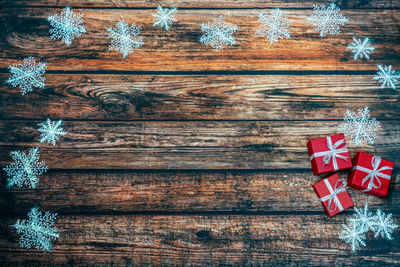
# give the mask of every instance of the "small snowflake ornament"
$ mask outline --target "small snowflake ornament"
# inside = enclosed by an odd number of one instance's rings
[[[163,8],[162,6],[158,6],[157,11],[157,13],[152,15],[156,18],[156,20],[153,25],[153,27],[158,26],[164,28],[165,31],[168,31],[170,27],[171,26],[172,26],[174,22],[178,22],[177,21],[175,17],[175,14],[177,10],[177,8]]]
[[[68,133],[62,130],[62,120],[56,121],[52,121],[48,119],[40,124],[39,123],[40,128],[37,130],[40,132],[41,136],[39,141],[42,143],[44,142],[48,142],[54,144],[52,145],[56,145],[56,143],[59,139],[60,137]]]
[[[392,218],[392,214],[386,214],[380,209],[378,209],[375,215],[371,224],[371,228],[374,233],[375,233],[375,237],[379,237],[380,236],[389,240],[393,240],[392,234],[394,230],[395,229],[399,227],[394,223]]]
[[[31,188],[35,188],[39,180],[38,176],[46,172],[47,171],[47,167],[43,161],[39,162],[39,155],[38,148],[30,148],[28,155],[23,152],[19,151],[14,151],[10,153],[14,161],[3,169],[7,173],[8,179],[8,187],[16,186],[17,187],[21,187],[24,185],[30,186]]]
[[[139,48],[143,46],[143,39],[140,35],[141,27],[139,26],[134,25],[136,24],[128,25],[125,21],[121,20],[117,23],[116,28],[108,28],[107,30],[109,33],[108,37],[111,39],[111,42],[109,50],[113,50],[121,53],[124,59],[125,57],[134,52],[134,47]]]
[[[347,47],[348,50],[352,50],[353,54],[353,57],[356,61],[359,57],[361,59],[365,57],[367,59],[369,59],[369,55],[375,50],[375,47],[371,46],[371,42],[368,37],[365,37],[363,40],[359,39],[353,37],[353,43],[349,44]]]
[[[351,246],[353,252],[355,252],[357,248],[361,247],[362,246],[366,246],[365,239],[366,241],[366,233],[365,229],[364,229],[354,222],[350,222],[349,225],[343,224],[342,225],[343,229],[339,236],[339,238],[343,240],[343,241]]]
[[[358,114],[346,109],[346,114],[344,118],[344,122],[341,126],[341,130],[347,137],[349,134],[355,146],[360,146],[364,141],[370,144],[374,144],[374,140],[376,137],[375,131],[380,128],[380,123],[374,118],[370,118],[370,112],[367,105],[364,109],[358,108]]]
[[[391,65],[387,66],[378,65],[378,70],[377,74],[372,78],[377,81],[381,84],[381,88],[389,87],[393,89],[394,90],[396,90],[396,88],[399,83],[400,77],[400,73],[395,71],[392,67]]]
[[[62,11],[60,16],[56,14],[48,17],[47,19],[52,27],[54,27],[50,29],[51,39],[60,39],[68,46],[70,46],[75,37],[79,37],[84,33],[86,33],[86,28],[82,25],[84,21],[83,18],[83,13],[76,14],[72,11],[70,7],[67,7]]]
[[[333,3],[327,7],[324,5],[314,5],[314,10],[313,14],[306,19],[309,21],[318,28],[315,29],[320,33],[321,38],[327,35],[336,35],[340,33],[340,27],[347,23],[347,18],[340,14],[340,8],[336,7],[337,6]]]
[[[21,88],[21,94],[24,95],[25,93],[33,91],[33,88],[45,88],[45,77],[42,76],[45,72],[47,65],[46,63],[40,62],[37,63],[33,56],[23,59],[23,63],[16,64],[9,66],[9,68],[11,75],[7,80],[6,83],[9,83],[11,86]]]
[[[38,250],[51,251],[52,247],[52,241],[57,239],[60,236],[54,224],[57,214],[53,213],[45,212],[44,214],[40,212],[38,207],[33,207],[28,214],[28,219],[18,220],[14,225],[15,230],[16,228],[17,233],[21,235],[19,243],[21,247],[29,249],[34,245]]]
[[[368,232],[370,230],[375,218],[374,214],[370,211],[368,209],[368,204],[367,204],[363,207],[365,208],[360,208],[354,207],[355,213],[354,211],[353,217],[349,218],[349,222],[358,225],[362,231]]]
[[[203,34],[200,39],[200,42],[206,45],[210,45],[216,51],[223,50],[225,46],[233,45],[237,44],[235,38],[233,35],[238,29],[238,27],[230,23],[225,22],[222,16],[218,18],[214,19],[214,21],[206,24],[202,24],[201,27]]]
[[[270,15],[264,14],[260,12],[259,15],[259,21],[261,24],[259,28],[257,29],[256,34],[262,37],[266,37],[269,41],[271,45],[272,44],[279,41],[280,38],[291,38],[289,28],[290,25],[287,18],[283,16],[281,11],[278,7],[272,11]]]

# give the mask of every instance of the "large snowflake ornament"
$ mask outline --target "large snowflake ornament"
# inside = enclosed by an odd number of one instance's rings
[[[70,7],[67,7],[62,11],[60,16],[56,14],[48,17],[47,19],[52,27],[54,27],[50,29],[51,39],[60,39],[68,46],[70,46],[75,37],[79,37],[84,33],[86,33],[86,28],[82,25],[84,21],[83,18],[83,13],[76,14],[72,11]]]
[[[177,8],[163,8],[162,6],[158,6],[157,11],[157,13],[152,15],[156,18],[156,20],[153,25],[154,27],[157,26],[163,27],[165,31],[168,31],[170,27],[171,26],[172,26],[174,22],[177,22],[176,18],[174,16],[177,10]]]
[[[200,42],[206,45],[210,45],[216,51],[223,50],[225,46],[233,45],[237,44],[235,38],[233,35],[238,29],[238,27],[230,23],[225,22],[222,16],[218,17],[220,18],[215,18],[213,22],[209,22],[201,25],[201,29],[203,33],[200,39]]]
[[[40,212],[38,207],[33,207],[28,214],[28,219],[19,220],[14,224],[14,228],[18,231],[16,232],[21,235],[19,243],[21,247],[29,249],[34,246],[39,250],[50,251],[52,248],[52,241],[57,239],[60,236],[54,224],[57,214],[53,213],[45,212],[44,214]]]
[[[350,222],[349,225],[343,224],[342,225],[343,229],[339,236],[339,238],[343,240],[346,243],[350,245],[354,253],[356,249],[362,246],[366,246],[365,239],[366,241],[366,231],[356,223],[354,222]]]
[[[344,118],[344,122],[341,126],[341,131],[347,136],[349,134],[355,146],[360,146],[364,141],[370,144],[373,144],[376,137],[375,131],[380,128],[380,123],[374,118],[370,118],[370,112],[367,105],[364,109],[359,108],[357,114],[349,110],[346,110],[346,114]]]
[[[39,123],[40,128],[37,130],[40,132],[41,136],[39,141],[42,143],[44,142],[48,142],[54,144],[52,145],[56,145],[56,143],[59,139],[60,137],[68,133],[62,130],[62,120],[56,121],[52,121],[48,119],[40,124]]]
[[[359,57],[361,59],[365,57],[367,59],[369,59],[369,56],[375,49],[376,48],[371,45],[371,42],[368,37],[365,37],[363,40],[359,39],[353,37],[353,43],[349,44],[347,47],[347,49],[352,50],[353,54],[353,57],[356,61]]]
[[[320,34],[321,38],[327,35],[336,35],[340,33],[340,27],[347,23],[347,18],[340,14],[340,8],[336,7],[337,6],[333,3],[327,7],[324,5],[314,5],[314,11],[311,16],[307,18],[313,25],[317,27],[316,29]]]
[[[257,29],[256,34],[262,37],[266,37],[269,41],[271,45],[272,44],[279,41],[280,38],[291,38],[289,28],[290,25],[287,18],[283,16],[281,11],[279,8],[275,8],[270,15],[264,14],[260,12],[259,15],[259,21],[261,24],[259,28]]]
[[[353,216],[349,220],[350,223],[353,223],[359,226],[362,232],[363,231],[367,232],[370,230],[375,218],[374,214],[370,211],[368,209],[368,204],[367,204],[363,207],[365,208],[360,208],[354,207],[355,212],[354,212]]]
[[[11,152],[12,157],[14,162],[2,169],[7,173],[8,179],[8,187],[16,186],[17,187],[21,187],[24,185],[30,186],[31,188],[35,188],[39,180],[38,176],[46,172],[47,171],[47,167],[43,161],[39,162],[39,155],[38,148],[30,148],[28,155],[23,152],[19,151],[15,151]]]
[[[387,66],[378,65],[378,70],[377,74],[372,78],[377,81],[381,84],[381,88],[390,87],[395,90],[397,86],[399,83],[400,77],[400,73],[395,71],[392,67],[391,65]]]
[[[20,88],[23,96],[25,93],[33,91],[33,88],[45,88],[45,77],[42,76],[45,72],[47,65],[46,63],[40,62],[37,63],[33,56],[23,59],[23,63],[16,64],[9,66],[9,68],[11,75],[7,80],[6,83],[9,83],[11,86]]]
[[[107,30],[109,33],[108,37],[111,39],[111,42],[109,50],[113,50],[121,53],[124,59],[125,57],[134,52],[134,47],[139,48],[143,46],[143,39],[140,35],[141,27],[139,26],[134,25],[136,24],[128,25],[125,21],[121,20],[117,23],[116,28],[108,28]]]
[[[375,237],[379,237],[380,236],[387,239],[391,240],[393,239],[392,234],[394,230],[395,229],[399,227],[394,223],[392,218],[392,214],[385,214],[382,210],[378,209],[375,216],[374,215],[374,220],[372,221],[371,228],[375,233]]]

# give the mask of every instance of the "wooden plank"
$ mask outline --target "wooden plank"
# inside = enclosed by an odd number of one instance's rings
[[[311,185],[318,181],[318,177],[312,175],[311,170],[275,171],[222,171],[178,171],[125,171],[107,170],[103,171],[83,170],[81,171],[51,171],[42,176],[39,185],[35,190],[24,189],[5,189],[5,178],[0,191],[0,210],[16,212],[24,212],[29,207],[36,205],[53,212],[81,213],[128,212],[178,212],[182,213],[205,212],[254,212],[258,213],[302,211],[324,212],[322,207]],[[348,188],[348,192],[355,204],[368,203],[371,208],[391,208],[399,207],[400,201],[399,173],[395,172],[392,177],[388,197],[372,199],[370,195]],[[347,172],[341,172],[340,177],[347,180]]]
[[[49,117],[63,119],[112,120],[241,120],[298,120],[316,119],[323,120],[342,119],[346,110],[368,105],[377,119],[400,119],[400,96],[389,89],[381,89],[379,84],[372,80],[372,75],[302,75],[298,76],[286,75],[266,75],[256,76],[230,75],[226,76],[218,75],[205,76],[199,75],[192,76],[186,75],[108,75],[46,74],[46,89],[39,89],[22,96],[17,88],[13,88],[4,84],[0,86],[0,119],[45,119]],[[0,80],[6,80],[9,74],[0,74]]]
[[[340,35],[321,38],[314,28],[305,18],[313,12],[310,10],[284,10],[292,25],[292,38],[271,46],[265,39],[255,36],[254,33],[259,25],[257,21],[257,10],[181,10],[177,16],[178,22],[167,34],[158,28],[153,28],[153,10],[85,9],[76,9],[77,12],[84,12],[87,33],[75,40],[69,48],[58,40],[51,40],[49,36],[49,27],[46,17],[60,10],[45,8],[26,9],[22,8],[8,8],[0,14],[5,30],[0,39],[0,68],[6,68],[24,57],[35,56],[47,61],[49,70],[102,71],[112,70],[127,71],[212,71],[220,70],[229,71],[275,70],[377,70],[376,64],[391,64],[396,66],[400,59],[400,41],[398,31],[398,11],[386,10],[346,10],[342,13],[349,18],[348,24],[344,27]],[[108,51],[109,43],[106,29],[116,24],[122,17],[129,23],[135,23],[143,27],[144,46],[124,60],[117,52]],[[218,52],[200,43],[201,24],[213,20],[222,14],[228,22],[234,22],[241,29],[235,34],[238,45]],[[360,36],[365,35],[373,39],[376,50],[369,61],[353,60],[350,51],[346,51],[346,47],[355,35]]]
[[[23,149],[35,146],[41,147],[43,160],[47,162],[50,169],[285,169],[310,168],[306,146],[308,139],[339,133],[340,121],[173,121],[122,122],[92,121],[85,122],[77,121],[66,122],[65,129],[70,133],[55,147],[50,144],[40,144],[36,141],[39,137],[37,130],[38,121],[2,121],[0,125],[0,159],[1,165],[6,165],[10,161],[9,152],[16,149]],[[400,162],[400,156],[397,152],[399,145],[399,140],[394,138],[399,130],[400,124],[396,121],[382,121],[382,129],[378,132],[375,144],[358,147],[349,144],[351,155],[358,151],[362,151],[374,153],[398,163]]]
[[[314,4],[323,4],[328,5],[333,1],[329,0],[321,0],[317,1],[303,0],[248,0],[244,1],[228,0],[165,0],[157,1],[135,0],[85,0],[87,1],[74,0],[0,0],[0,4],[6,5],[27,6],[34,6],[63,7],[67,6],[76,7],[88,7],[121,8],[146,8],[151,7],[155,8],[159,5],[166,6],[175,6],[181,8],[277,8],[312,8]],[[336,1],[341,8],[399,8],[400,4],[397,0],[372,0],[368,1],[352,0],[347,1]]]
[[[12,228],[15,218],[1,218],[0,249],[0,260],[2,264],[27,265],[31,266],[38,265],[74,266],[83,265],[122,266],[157,266],[164,265],[187,266],[215,266],[219,265],[250,266],[272,265],[331,266],[339,263],[345,265],[400,265],[400,231],[394,231],[394,240],[375,239],[369,235],[366,247],[362,247],[355,256],[346,244],[338,238],[342,223],[349,217],[348,213],[329,218],[325,215],[275,215],[267,216],[219,215],[197,216],[139,216],[128,215],[118,216],[59,216],[56,224],[61,236],[55,243],[53,253],[45,253],[41,251],[18,248],[18,236]]]

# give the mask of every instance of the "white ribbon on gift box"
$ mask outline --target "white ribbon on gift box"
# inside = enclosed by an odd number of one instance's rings
[[[345,140],[343,139],[338,140],[333,146],[332,144],[332,140],[330,136],[326,137],[327,141],[327,145],[329,149],[328,151],[318,152],[315,153],[311,155],[310,160],[310,161],[315,158],[318,157],[323,157],[322,161],[325,165],[329,164],[332,159],[334,170],[335,171],[339,170],[336,158],[340,158],[346,160],[347,162],[348,158],[348,157],[343,155],[339,155],[340,153],[344,153],[348,152],[346,145],[342,148],[338,149],[338,147],[345,143]]]
[[[347,184],[346,182],[342,183],[342,185],[338,186],[341,181],[339,180],[335,183],[335,187],[333,189],[332,187],[328,180],[329,179],[324,179],[324,182],[330,193],[330,194],[320,198],[320,201],[323,202],[329,200],[328,203],[328,210],[331,212],[335,211],[338,207],[340,211],[343,211],[343,207],[340,202],[340,201],[337,196],[337,194],[341,193],[346,191],[346,188],[345,188]],[[331,207],[332,201],[334,201],[335,207],[332,211]]]
[[[381,173],[381,171],[388,170],[392,170],[392,168],[388,166],[384,166],[379,169],[378,168],[381,163],[382,159],[380,156],[373,156],[371,163],[373,169],[369,169],[361,166],[356,166],[352,168],[352,172],[354,170],[359,170],[368,173],[362,180],[362,184],[363,186],[365,182],[369,180],[369,183],[367,189],[361,191],[363,192],[367,192],[371,190],[373,188],[377,189],[381,187],[382,185],[380,180],[379,177],[385,179],[390,180],[391,176]],[[378,186],[377,184],[376,186],[374,182],[375,178],[378,183]]]

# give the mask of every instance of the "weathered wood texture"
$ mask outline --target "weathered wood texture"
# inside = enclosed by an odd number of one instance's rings
[[[253,35],[259,24],[257,20],[257,10],[182,10],[177,14],[178,23],[167,33],[158,28],[153,28],[153,10],[85,9],[77,9],[76,11],[85,13],[86,34],[75,40],[70,47],[66,47],[60,40],[51,40],[49,36],[49,27],[46,17],[60,10],[45,8],[6,8],[0,14],[5,31],[0,35],[0,68],[6,68],[24,57],[35,56],[47,61],[49,70],[103,71],[108,70],[141,71],[206,71],[215,70],[236,71],[271,70],[377,70],[376,64],[381,63],[397,65],[400,59],[400,39],[398,31],[400,21],[399,12],[395,10],[344,10],[343,14],[349,18],[348,24],[343,27],[340,35],[321,38],[314,28],[305,18],[313,12],[309,10],[284,10],[292,25],[292,38],[271,46],[266,39]],[[116,24],[121,17],[128,23],[136,23],[143,27],[144,46],[124,60],[117,52],[108,51],[110,41],[107,37],[107,28]],[[238,45],[218,52],[200,43],[201,24],[222,15],[229,21],[236,23],[240,30],[235,34]],[[373,39],[376,49],[370,61],[352,60],[350,51],[346,51],[346,47],[356,34],[361,36],[365,35]]]
[[[108,170],[104,171],[81,170],[77,171],[52,171],[42,176],[37,189],[5,189],[5,181],[0,188],[0,210],[24,213],[28,207],[37,205],[46,210],[61,213],[75,213],[100,214],[106,212],[168,212],[183,213],[210,212],[256,212],[260,213],[289,212],[323,212],[322,207],[316,195],[312,189],[312,185],[319,180],[318,176],[313,176],[311,170],[277,171],[209,171],[205,172],[191,171],[124,171]],[[364,203],[368,203],[370,208],[399,209],[400,199],[399,175],[397,171],[393,174],[388,197],[382,198],[377,198],[353,189],[348,189],[350,195],[357,207]],[[340,172],[340,177],[347,180],[347,172]]]
[[[335,134],[339,132],[340,121],[200,121],[168,121],[126,122],[72,121],[66,122],[66,128],[69,132],[57,146],[38,143],[39,135],[37,128],[39,121],[1,121],[0,126],[0,165],[6,165],[10,160],[8,155],[11,150],[22,149],[34,146],[42,147],[41,156],[51,169],[238,169],[283,169],[310,168],[306,144],[309,139]],[[382,128],[379,132],[375,144],[356,147],[349,145],[349,150],[353,156],[356,151],[362,151],[375,153],[396,163],[400,163],[400,155],[398,154],[399,140],[395,137],[399,131],[400,125],[395,121],[382,121]]]
[[[167,265],[190,266],[206,266],[233,265],[237,266],[270,265],[290,265],[295,264],[305,266],[316,265],[320,266],[347,265],[396,265],[400,256],[400,231],[396,231],[392,241],[369,238],[366,247],[361,248],[355,256],[338,237],[340,226],[345,220],[345,216],[329,218],[325,215],[292,215],[284,214],[267,216],[220,215],[198,216],[137,216],[129,215],[111,216],[59,216],[57,226],[62,236],[55,244],[53,252],[46,254],[33,250],[20,249],[16,241],[16,237],[10,226],[16,219],[12,218],[0,219],[1,228],[0,237],[0,261],[7,264],[12,262],[16,265],[40,266],[45,262],[51,265],[78,266],[82,265],[111,266],[154,266]]]
[[[247,0],[243,1],[231,0],[159,0],[88,0],[84,1],[78,0],[21,0],[0,0],[0,4],[18,6],[34,6],[63,7],[67,6],[76,7],[93,7],[116,8],[146,8],[150,7],[154,8],[159,5],[166,6],[174,6],[180,8],[277,8],[312,8],[316,3],[316,1],[306,0],[297,0],[293,1],[289,0]],[[339,0],[334,2],[342,8],[400,8],[400,3],[396,0],[371,0],[367,1],[361,0]],[[319,0],[317,4],[323,4],[328,5],[333,1],[329,0]]]
[[[22,96],[17,89],[3,84],[9,74],[0,74],[0,115],[0,119],[43,119],[47,118],[93,120],[220,120],[320,120],[342,119],[347,109],[368,105],[377,119],[400,119],[400,96],[390,89],[381,89],[379,84],[372,79],[372,75],[259,75],[255,76],[231,75],[195,75],[108,75],[46,74],[46,89],[39,89]]]

